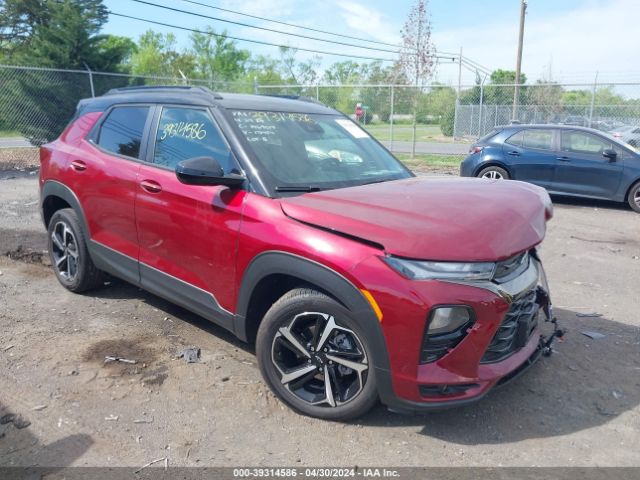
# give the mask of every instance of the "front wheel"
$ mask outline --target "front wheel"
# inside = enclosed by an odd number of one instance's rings
[[[509,173],[503,168],[496,166],[490,166],[483,169],[478,173],[477,177],[482,178],[488,179],[507,180],[510,178]]]
[[[368,411],[377,401],[376,381],[369,348],[359,327],[348,310],[327,295],[314,290],[301,288],[290,291],[282,297],[269,309],[259,327],[256,344],[256,351],[262,375],[274,393],[287,404],[303,414],[329,420],[343,421],[360,416]]]
[[[640,213],[640,181],[633,185],[629,192],[627,200],[631,208],[636,212]]]

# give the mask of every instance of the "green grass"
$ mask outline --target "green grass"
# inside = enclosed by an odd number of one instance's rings
[[[413,160],[410,154],[396,153],[393,155],[409,167],[422,167],[420,166],[429,167],[439,166],[452,167],[459,167],[460,164],[464,157],[465,156],[449,155],[425,154],[417,154]]]
[[[445,137],[442,133],[439,125],[417,125],[416,130],[416,141],[423,142],[448,142],[452,141],[451,137]],[[370,134],[380,141],[390,141],[391,137],[389,124],[377,124],[373,125],[367,125],[363,126]],[[394,132],[393,137],[394,141],[412,141],[413,135],[412,126],[404,124],[398,125],[394,124],[393,128]]]
[[[22,137],[22,135],[17,131],[6,131],[0,130],[0,138],[17,137]]]

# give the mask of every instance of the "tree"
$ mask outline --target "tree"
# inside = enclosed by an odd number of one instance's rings
[[[140,76],[164,76],[178,78],[184,75],[188,78],[192,77],[196,65],[196,61],[193,54],[177,52],[176,47],[176,37],[171,33],[164,34],[148,30],[139,37],[137,51],[131,55],[131,73]]]
[[[110,67],[110,62],[104,63],[98,45],[104,42],[104,37],[99,34],[101,28],[108,18],[107,10],[100,0],[64,0],[60,2],[47,2],[47,19],[34,27],[28,43],[28,48],[19,52],[18,57],[23,63],[27,63],[58,68],[84,68],[84,64],[89,64],[93,69],[98,70]]]
[[[45,0],[0,0],[0,51],[4,61],[13,63],[16,53],[27,50],[33,38],[33,32],[38,26],[45,25],[49,22],[49,12]]]
[[[263,55],[254,56],[249,58],[246,65],[246,71],[244,79],[246,84],[249,85],[255,81],[260,85],[281,85],[285,83],[285,81],[281,73],[279,61],[269,56]],[[282,92],[270,89],[269,93],[280,93]],[[253,91],[252,87],[247,91]]]
[[[18,64],[71,69],[84,69],[86,64],[93,70],[113,70],[119,67],[123,59],[130,54],[133,48],[132,42],[121,37],[101,35],[100,30],[107,20],[108,12],[101,0],[5,0],[0,3],[2,10],[0,17],[0,38],[5,59]],[[72,115],[78,100],[91,94],[88,76],[74,73],[43,71],[22,71],[20,75],[4,83],[0,93],[0,102],[6,107],[0,111],[0,123],[9,123],[36,144],[51,140],[58,136],[67,121]],[[34,118],[40,119],[38,123],[34,124]]]
[[[346,61],[336,62],[329,66],[325,71],[323,77],[324,82],[334,85],[341,85],[359,83],[366,77],[369,65],[364,63],[362,64],[354,61],[348,60]]]
[[[401,31],[403,48],[400,53],[399,66],[411,83],[415,85],[413,108],[413,128],[412,157],[415,158],[415,142],[417,113],[420,93],[425,84],[432,77],[434,64],[433,59],[433,45],[431,41],[431,27],[429,15],[427,8],[428,0],[417,0],[410,10],[409,14]]]
[[[297,49],[288,47],[280,47],[280,59],[282,66],[283,74],[289,83],[300,85],[307,85],[316,83],[319,78],[318,70],[320,66],[321,61],[320,57],[316,56],[312,57],[306,61],[300,62],[296,60]]]
[[[208,26],[205,33],[192,33],[191,38],[192,45],[191,52],[195,61],[195,68],[194,73],[196,77],[213,81],[231,81],[236,80],[245,73],[247,62],[250,57],[250,52],[237,48],[236,43],[221,36],[215,36],[215,30]],[[227,33],[223,31],[223,36]]]
[[[130,69],[130,61],[132,56],[137,50],[137,45],[131,38],[127,37],[112,35],[103,35],[95,46],[97,51],[99,68],[93,67],[94,69],[108,72],[129,73]]]
[[[516,74],[515,71],[498,69],[491,73],[489,84],[484,90],[485,103],[497,105],[512,105],[514,96],[514,87]],[[519,104],[523,102],[527,94],[526,88],[519,88]],[[520,84],[523,85],[526,83],[526,75],[521,72],[520,79]]]

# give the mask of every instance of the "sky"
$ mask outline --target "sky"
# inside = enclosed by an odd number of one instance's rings
[[[525,28],[522,70],[529,80],[550,79],[575,83],[592,83],[597,71],[599,82],[640,82],[637,34],[640,11],[640,0],[528,0]],[[520,0],[430,0],[428,4],[432,26],[432,39],[437,50],[444,52],[459,52],[463,48],[463,55],[491,70],[501,68],[515,71]],[[197,0],[203,3],[280,21],[378,41],[396,44],[401,42],[400,31],[414,0]],[[278,34],[196,17],[126,0],[104,0],[111,11],[181,26],[198,29],[210,26],[220,32],[226,29],[229,35],[297,47],[376,57],[393,58],[395,54],[321,42]],[[389,47],[329,36],[241,16],[187,3],[182,0],[146,0],[154,3],[225,19],[291,32],[385,49]],[[180,49],[189,46],[189,32],[111,16],[104,32],[136,38],[147,29],[175,33]],[[458,78],[458,65],[441,61],[437,68],[435,80],[456,85]],[[238,42],[238,46],[254,53],[278,56],[278,48]],[[474,72],[463,70],[462,84],[472,84],[476,77]],[[349,58],[323,55],[323,65]],[[298,58],[307,59],[314,54],[299,51]]]

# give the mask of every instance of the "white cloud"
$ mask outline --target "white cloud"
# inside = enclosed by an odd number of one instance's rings
[[[535,3],[530,1],[526,20],[522,68],[530,80],[540,78],[552,59],[554,77],[576,82],[591,81],[596,71],[604,72],[601,77],[609,75],[609,81],[625,81],[624,72],[638,71],[636,38],[638,27],[637,20],[640,14],[640,3],[636,0],[610,0],[606,2],[592,2],[561,15],[550,16],[548,12],[537,11]],[[463,54],[489,68],[515,69],[517,32],[517,17],[512,24],[490,24],[480,22],[474,27],[434,31],[434,39],[440,50],[457,50],[461,44],[464,49]],[[454,75],[449,68],[447,74]]]
[[[340,15],[353,33],[346,31],[344,34],[361,36],[363,34],[374,39],[390,43],[399,43],[399,33],[393,24],[379,11],[354,1],[341,1],[336,4],[341,10]]]

